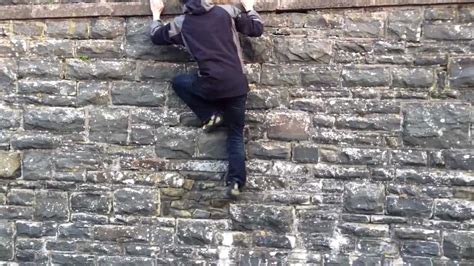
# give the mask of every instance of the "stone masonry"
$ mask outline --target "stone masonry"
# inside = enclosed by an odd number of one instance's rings
[[[0,262],[13,265],[307,265],[474,265],[474,4],[382,7],[359,9],[327,9],[277,13],[263,12],[265,35],[257,39],[241,37],[251,89],[248,102],[246,134],[248,185],[240,200],[230,201],[224,198],[221,178],[226,170],[225,151],[225,130],[206,135],[199,129],[197,120],[171,90],[169,80],[177,74],[195,70],[197,66],[183,48],[153,46],[147,34],[150,16],[9,20],[0,21]]]

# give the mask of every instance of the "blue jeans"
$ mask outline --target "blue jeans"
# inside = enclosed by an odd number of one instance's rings
[[[224,120],[224,124],[227,128],[227,136],[226,145],[229,165],[226,180],[227,185],[234,181],[238,183],[239,187],[243,187],[246,182],[245,155],[245,149],[243,133],[245,114],[245,107],[247,96],[246,94],[241,96],[214,100],[208,100],[199,95],[199,88],[196,88],[197,75],[186,74],[182,74],[175,77],[172,82],[173,89],[176,93],[190,108],[202,122],[206,121],[215,113],[223,114]]]

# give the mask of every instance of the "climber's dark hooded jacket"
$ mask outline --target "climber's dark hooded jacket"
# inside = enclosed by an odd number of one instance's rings
[[[239,96],[248,93],[248,83],[243,71],[243,61],[237,32],[253,37],[261,36],[263,32],[263,25],[259,15],[254,10],[246,13],[231,5],[210,5],[207,0],[185,0],[183,8],[184,14],[175,18],[173,22],[164,25],[159,21],[153,21],[150,30],[151,40],[158,45],[166,45],[175,44],[184,45],[196,60],[199,66],[198,79],[196,86],[196,93],[207,99],[215,99]]]

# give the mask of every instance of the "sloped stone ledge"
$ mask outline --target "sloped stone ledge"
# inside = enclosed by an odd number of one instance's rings
[[[115,16],[134,16],[151,15],[150,9],[147,0],[140,2],[100,3],[53,4],[41,5],[8,5],[0,6],[0,20],[15,19],[61,18],[82,17]],[[474,0],[353,0],[351,1],[343,0],[258,0],[256,4],[256,10],[264,12],[295,10],[305,10],[334,8],[373,7],[382,6],[417,5],[452,4],[470,3],[474,3]],[[165,14],[178,14],[182,11],[178,0],[166,0]],[[217,2],[231,2],[238,3],[238,0],[225,0]]]

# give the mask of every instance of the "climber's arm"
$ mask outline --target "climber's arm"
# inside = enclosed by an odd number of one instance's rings
[[[260,16],[254,9],[254,4],[255,0],[242,0],[241,2],[246,12],[239,14],[236,18],[236,27],[238,31],[248,36],[253,37],[260,37],[263,33],[263,23]]]
[[[174,21],[165,25],[161,21],[161,13],[164,9],[164,5],[162,0],[150,0],[150,6],[153,16],[153,20],[150,26],[150,36],[153,43],[159,45],[163,45],[178,44],[183,45],[183,42],[181,34],[181,28],[184,16],[175,17]]]

